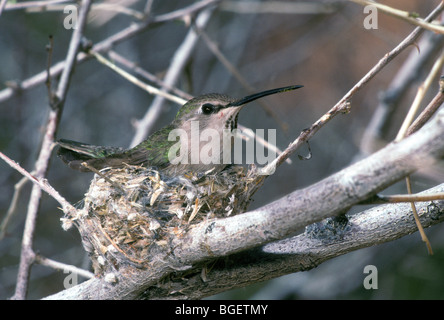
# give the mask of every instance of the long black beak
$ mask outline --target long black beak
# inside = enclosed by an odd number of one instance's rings
[[[231,107],[236,107],[244,105],[255,100],[263,97],[266,96],[278,93],[290,91],[303,87],[302,85],[293,85],[295,86],[290,86],[278,88],[273,89],[264,91],[247,96],[236,101],[230,103],[225,106],[226,108]]]

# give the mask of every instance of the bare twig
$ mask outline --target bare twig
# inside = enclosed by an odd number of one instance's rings
[[[411,125],[406,132],[406,137],[415,132],[425,124],[438,109],[444,102],[444,77],[441,77],[439,84],[439,90],[438,92],[429,104],[417,118]]]
[[[0,5],[0,17],[7,3],[7,0],[1,0]]]
[[[21,191],[23,187],[23,186],[30,180],[25,177],[24,176],[21,180],[14,185],[14,193],[10,204],[6,214],[2,221],[1,225],[0,226],[0,240],[4,238],[8,224],[11,218],[15,212],[20,194]],[[31,172],[31,175],[33,175],[33,172]]]
[[[263,13],[288,14],[326,14],[334,12],[336,8],[336,4],[324,3],[315,3],[307,1],[303,2],[298,2],[270,1],[264,2],[242,1],[224,1],[221,6],[221,9],[242,14],[259,14]]]
[[[45,0],[43,1],[30,1],[15,3],[8,3],[4,9],[5,11],[14,10],[27,9],[32,8],[36,9],[43,10],[49,6],[55,5],[56,4],[68,2],[72,2],[72,0]]]
[[[425,94],[430,87],[434,78],[435,78],[440,71],[444,62],[444,55],[441,55],[439,59],[435,61],[431,71],[424,82],[420,86],[418,90],[414,100],[411,106],[395,139],[395,141],[399,141],[403,139],[407,136],[407,132],[412,122],[415,115],[416,114],[425,95]],[[411,206],[415,221],[417,225],[422,241],[426,243],[429,254],[434,254],[430,243],[420,222],[419,218],[414,201],[411,201]],[[406,178],[406,183],[407,189],[409,194],[411,194],[411,180],[408,175]]]
[[[417,50],[412,50],[400,69],[396,73],[387,89],[379,95],[379,104],[373,113],[372,117],[363,134],[360,146],[361,153],[366,155],[370,154],[386,144],[386,136],[392,127],[392,120],[402,99],[409,91],[410,86],[416,82],[418,77],[430,62],[434,60],[436,55],[442,50],[444,43],[444,36],[435,34],[431,32],[426,32],[417,43],[417,46],[420,50],[420,55]]]
[[[433,80],[441,70],[444,63],[444,54],[441,55],[438,60],[436,60],[429,74],[425,80],[418,89],[417,94],[411,106],[395,139],[395,141],[399,141],[405,137],[410,126],[416,113],[420,106],[425,94],[430,87]],[[425,242],[428,250],[429,254],[434,254],[430,243],[420,222],[417,212],[416,207],[414,202],[412,200],[411,204],[413,215],[423,242]],[[411,181],[409,175],[406,179],[406,182],[408,193],[411,194]]]
[[[169,86],[163,81],[153,74],[143,69],[135,63],[127,59],[112,49],[108,54],[111,60],[115,61],[132,70],[133,72],[150,81],[180,97],[185,100],[177,103],[183,104],[183,101],[193,98],[193,96],[181,90],[176,87]]]
[[[413,121],[414,117],[419,109],[426,93],[430,87],[441,71],[442,67],[444,64],[444,52],[442,52],[439,58],[435,62],[430,72],[426,78],[423,82],[419,87],[417,93],[408,113],[405,118],[401,127],[394,141],[398,141],[406,136],[408,130]]]
[[[382,200],[384,202],[391,203],[412,202],[412,201],[419,202],[429,201],[440,200],[444,200],[444,192],[439,192],[441,193],[423,194],[424,193],[418,194],[414,194],[392,195],[377,195],[378,199]]]
[[[166,92],[158,89],[148,84],[144,83],[129,73],[115,65],[100,54],[96,52],[91,52],[92,55],[101,63],[105,65],[129,81],[134,84],[151,94],[163,97],[178,104],[182,104],[186,102],[184,100]]]
[[[70,265],[63,263],[44,257],[40,254],[36,254],[35,258],[35,262],[45,266],[50,267],[56,270],[69,271],[69,272],[77,274],[84,277],[88,279],[94,278],[94,274],[86,270]]]
[[[433,251],[429,240],[420,221],[416,206],[414,201],[411,201],[410,203],[414,218],[417,227],[421,237],[421,239],[426,245],[429,254],[433,256]],[[408,193],[410,194],[412,193],[410,176],[407,176],[405,180],[406,180],[406,184]]]

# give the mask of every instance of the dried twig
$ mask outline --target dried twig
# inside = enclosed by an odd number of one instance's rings
[[[400,102],[405,96],[409,92],[409,88],[417,81],[418,75],[422,73],[430,61],[434,60],[437,53],[441,51],[444,45],[444,36],[434,34],[431,32],[426,32],[417,43],[417,46],[420,50],[420,55],[417,50],[412,50],[400,69],[396,73],[387,89],[379,95],[379,103],[373,114],[371,119],[364,132],[360,145],[360,149],[363,154],[370,154],[386,144],[386,136],[392,127],[392,121]]]
[[[68,215],[72,215],[76,210],[73,206],[54,189],[46,180],[38,178],[21,167],[21,166],[1,152],[0,153],[0,158],[2,159],[9,165],[14,169],[21,173],[24,177],[32,182],[38,186],[38,187],[46,192],[56,200],[62,207],[64,212]]]
[[[43,256],[39,254],[36,254],[35,258],[35,262],[45,266],[50,267],[56,270],[68,271],[72,273],[75,273],[88,279],[93,278],[94,274],[86,270],[70,265],[53,260]]]
[[[288,14],[326,14],[334,12],[337,6],[335,4],[325,3],[315,3],[306,1],[304,2],[297,2],[271,1],[263,2],[241,1],[224,1],[221,6],[221,9],[242,14],[259,14],[263,13]]]
[[[92,55],[101,63],[105,65],[132,83],[143,89],[149,93],[155,95],[163,97],[169,100],[182,105],[185,101],[184,100],[166,92],[158,89],[148,84],[144,83],[129,73],[124,70],[120,68],[97,52],[91,52]]]
[[[12,3],[12,2],[7,4],[4,9],[6,11],[12,10],[29,9],[31,8],[37,10],[41,11],[48,7],[56,4],[68,2],[72,2],[72,0],[46,0],[42,1],[29,1],[16,3]]]
[[[425,94],[430,87],[433,80],[441,70],[444,63],[444,55],[441,53],[440,59],[436,60],[429,74],[425,80],[421,85],[418,90],[414,100],[411,106],[395,139],[395,141],[399,141],[405,138],[413,120],[415,114],[416,114],[425,95]],[[411,204],[413,215],[419,231],[421,238],[426,244],[429,254],[434,254],[430,243],[420,222],[418,214],[416,208],[415,204],[412,200]],[[410,176],[406,177],[406,182],[408,193],[411,194],[411,181]]]
[[[439,90],[438,92],[429,104],[417,118],[410,126],[406,133],[406,137],[415,132],[423,126],[431,117],[438,109],[444,102],[444,77],[441,77],[439,84]]]
[[[394,141],[399,141],[405,137],[409,128],[413,121],[414,117],[419,109],[426,93],[430,87],[441,71],[442,67],[444,64],[444,52],[442,52],[439,58],[435,62],[430,72],[426,78],[423,82],[419,87],[417,93],[408,113],[405,118],[401,127]]]
[[[183,101],[193,98],[193,96],[177,88],[178,87],[169,86],[162,80],[153,74],[142,68],[135,63],[129,60],[112,49],[108,54],[111,60],[116,61],[140,76],[150,81],[163,88],[184,99]],[[181,100],[178,104],[183,104]]]
[[[0,240],[4,238],[8,224],[11,218],[16,211],[18,201],[20,194],[21,191],[23,187],[23,186],[30,180],[25,177],[24,176],[21,180],[14,185],[14,193],[10,203],[9,207],[5,216],[2,221],[1,225],[0,226]],[[32,175],[35,173],[31,172],[30,174]]]
[[[377,198],[383,202],[389,203],[393,203],[412,202],[412,201],[419,202],[431,201],[440,200],[444,200],[444,192],[439,192],[441,193],[425,194],[413,194],[391,195],[377,195]]]

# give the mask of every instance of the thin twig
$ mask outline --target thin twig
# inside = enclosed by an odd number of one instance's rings
[[[413,202],[411,201],[418,202],[432,201],[439,200],[444,200],[444,193],[440,192],[442,193],[426,194],[412,194],[390,195],[377,195],[377,198],[383,202],[384,203],[392,203]]]
[[[436,55],[441,52],[444,45],[444,36],[435,34],[431,32],[426,32],[417,43],[417,48],[420,48],[420,54],[415,50],[411,50],[407,59],[403,62],[402,66],[396,73],[387,89],[382,92],[379,96],[379,102],[363,134],[360,145],[360,151],[364,154],[370,154],[379,149],[386,144],[386,137],[393,126],[392,121],[397,109],[400,105],[400,101],[408,94],[409,88],[417,82],[418,75],[421,74],[428,64],[435,59]]]
[[[122,193],[125,193],[125,191],[121,185],[115,181],[111,179],[107,176],[95,168],[87,164],[89,163],[86,162],[84,162],[80,164],[92,172],[96,174],[102,178]]]
[[[46,179],[41,179],[30,173],[23,168],[17,163],[1,152],[0,153],[0,158],[4,160],[10,167],[16,170],[24,176],[24,177],[32,182],[40,188],[46,192],[52,197],[61,205],[64,212],[68,215],[71,215],[77,210],[63,197],[48,183]]]
[[[431,70],[426,78],[419,88],[412,104],[394,141],[399,141],[403,139],[407,136],[407,132],[412,123],[413,119],[419,108],[424,98],[425,94],[431,86],[433,80],[441,70],[442,66],[444,63],[444,55],[441,53],[440,59],[436,60]],[[414,201],[411,201],[411,206],[415,221],[419,232],[421,236],[422,241],[426,243],[429,254],[433,254],[433,251],[430,242],[427,237],[419,219]],[[411,194],[411,180],[409,176],[405,178],[407,189],[409,194]]]
[[[48,0],[46,1],[30,1],[14,3],[13,2],[7,3],[6,7],[4,9],[5,11],[14,10],[26,9],[33,8],[40,11],[43,11],[46,7],[51,6],[55,4],[68,2],[72,2],[72,0]]]
[[[1,0],[0,5],[0,17],[2,13],[8,1],[9,0]]]
[[[47,77],[45,82],[47,89],[48,96],[50,105],[53,105],[54,99],[54,94],[52,90],[52,82],[50,69],[52,64],[53,47],[54,47],[53,37],[50,34],[49,39],[49,43],[46,48],[48,53],[47,68]]]
[[[1,225],[0,226],[0,240],[3,239],[6,233],[6,230],[10,220],[16,211],[17,205],[19,199],[20,193],[23,187],[29,180],[28,178],[24,177],[21,180],[14,185],[14,193],[10,204],[6,214],[2,221]],[[35,173],[31,172],[30,174],[32,175]]]
[[[434,81],[441,71],[442,67],[444,64],[444,51],[440,56],[435,62],[431,70],[426,78],[423,82],[419,87],[417,93],[413,102],[409,110],[395,139],[395,141],[399,141],[405,137],[409,128],[413,121],[414,117],[419,109],[427,91],[428,91]]]
[[[56,270],[68,271],[72,273],[74,273],[84,277],[88,279],[94,278],[94,274],[86,270],[70,265],[53,260],[43,256],[39,254],[36,254],[35,258],[35,262],[45,266],[50,267]]]
[[[272,14],[326,14],[334,12],[337,6],[335,4],[325,3],[315,3],[307,1],[301,2],[268,1],[267,2],[245,1],[224,1],[221,6],[221,9],[242,14],[259,14],[263,13]]]
[[[417,212],[416,206],[414,201],[413,201],[411,202],[410,202],[414,218],[416,224],[421,237],[422,241],[425,242],[429,255],[433,255],[433,251],[429,240],[420,221],[419,216]],[[412,195],[411,182],[410,176],[407,176],[405,180],[406,180],[406,184],[408,193]]]
[[[179,104],[183,104],[183,101],[188,100],[194,97],[193,96],[177,88],[178,87],[169,86],[163,81],[153,74],[145,70],[135,63],[129,60],[112,49],[108,54],[111,60],[115,61],[130,69],[135,73],[144,78],[154,83],[160,87],[163,87],[169,91],[180,97],[184,100]]]
[[[175,103],[182,104],[186,102],[184,100],[166,92],[158,89],[152,86],[141,81],[131,74],[120,68],[97,52],[91,52],[92,55],[101,63],[105,65],[129,81],[153,95],[161,96]]]
[[[406,137],[420,129],[432,116],[444,102],[444,77],[441,77],[439,83],[439,90],[438,92],[429,104],[417,118],[410,126],[406,133]]]

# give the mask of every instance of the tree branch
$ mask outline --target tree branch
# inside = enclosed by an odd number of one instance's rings
[[[220,257],[230,255],[278,240],[284,239],[304,227],[326,218],[334,216],[378,192],[416,170],[429,166],[444,155],[444,110],[441,110],[429,123],[416,133],[399,142],[390,144],[378,152],[309,187],[296,191],[278,200],[253,211],[223,219],[211,219],[191,226],[185,234],[171,239],[169,247],[152,257],[149,268],[142,270],[130,266],[123,268],[113,274],[115,280],[107,283],[103,278],[90,280],[70,289],[49,297],[51,299],[132,299],[144,297],[144,292],[167,275],[180,271],[192,271],[197,264]],[[361,245],[350,240],[351,245],[358,249]],[[339,244],[337,255],[345,252]],[[325,255],[322,261],[332,257]],[[371,223],[367,228],[373,228]],[[324,243],[317,241],[317,245]],[[361,223],[367,223],[365,219]]]
[[[302,234],[284,240],[273,242],[262,247],[255,248],[214,261],[202,264],[192,272],[181,273],[171,277],[169,282],[161,282],[145,291],[143,295],[143,299],[200,299],[236,288],[242,287],[291,273],[310,270],[335,257],[363,248],[395,240],[417,231],[416,225],[411,215],[409,204],[392,204],[379,206],[353,215],[348,215],[342,219],[327,219],[321,222],[308,226]],[[427,227],[440,223],[444,221],[444,200],[429,202],[424,202],[417,204],[422,224]],[[444,183],[420,194],[422,195],[439,193],[444,191]]]

